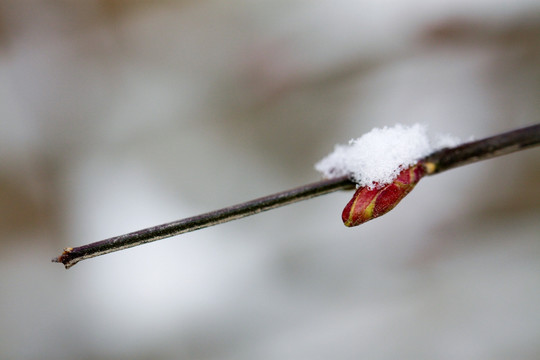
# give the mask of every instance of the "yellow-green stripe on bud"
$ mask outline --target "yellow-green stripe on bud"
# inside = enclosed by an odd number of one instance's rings
[[[376,187],[372,189],[365,187],[358,188],[352,198],[343,210],[342,219],[345,225],[349,227],[356,226],[375,218],[383,215],[394,208],[415,186],[421,178],[425,175],[426,171],[423,164],[418,163],[410,167],[401,171],[397,177],[392,182],[381,187]]]

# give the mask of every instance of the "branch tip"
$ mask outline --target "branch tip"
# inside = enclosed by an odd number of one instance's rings
[[[72,258],[71,260],[73,249],[72,247],[66,247],[68,248],[64,248],[64,250],[61,255],[52,259],[51,261],[55,263],[62,263],[65,267],[67,269],[76,264],[78,262],[73,262]]]

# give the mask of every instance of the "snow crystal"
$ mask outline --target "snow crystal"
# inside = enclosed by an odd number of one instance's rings
[[[351,140],[348,145],[336,145],[334,151],[316,164],[315,168],[327,178],[333,178],[348,175],[360,186],[366,186],[371,188],[392,182],[402,170],[415,164],[418,160],[443,147],[454,146],[460,143],[458,138],[447,135],[438,135],[434,141],[430,141],[427,134],[427,126],[418,124],[407,126],[398,124],[393,127],[376,128],[357,139]]]
[[[435,139],[433,142],[433,150],[441,149],[445,147],[454,147],[459,145],[462,144],[462,140],[458,137],[450,134],[437,134],[435,135]],[[472,136],[471,138],[466,141],[473,141],[474,139]]]

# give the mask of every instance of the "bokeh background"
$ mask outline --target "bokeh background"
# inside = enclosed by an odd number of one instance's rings
[[[49,261],[64,249],[230,205],[320,179],[312,165],[332,150],[334,145],[384,125],[426,123],[431,131],[478,138],[536,123],[540,118],[540,3],[536,0],[431,1],[427,0],[197,1],[0,1],[0,359],[536,359],[540,358],[540,152],[533,149],[457,169],[426,179],[391,214],[351,230],[341,224],[340,213],[352,193],[335,193],[245,219],[82,262],[68,271]]]

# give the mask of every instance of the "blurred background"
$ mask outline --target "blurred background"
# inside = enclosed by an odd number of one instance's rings
[[[533,0],[431,1],[427,0],[205,1],[12,1],[0,1],[0,359],[538,359],[540,355],[540,152],[533,149],[457,169],[426,179],[391,213],[357,228],[344,228],[339,217],[352,192],[335,193],[245,219],[82,262],[69,271],[49,261],[64,249],[238,203],[320,179],[312,166],[338,144],[384,125],[426,123],[432,132],[479,138],[539,122],[540,108],[540,2]]]

